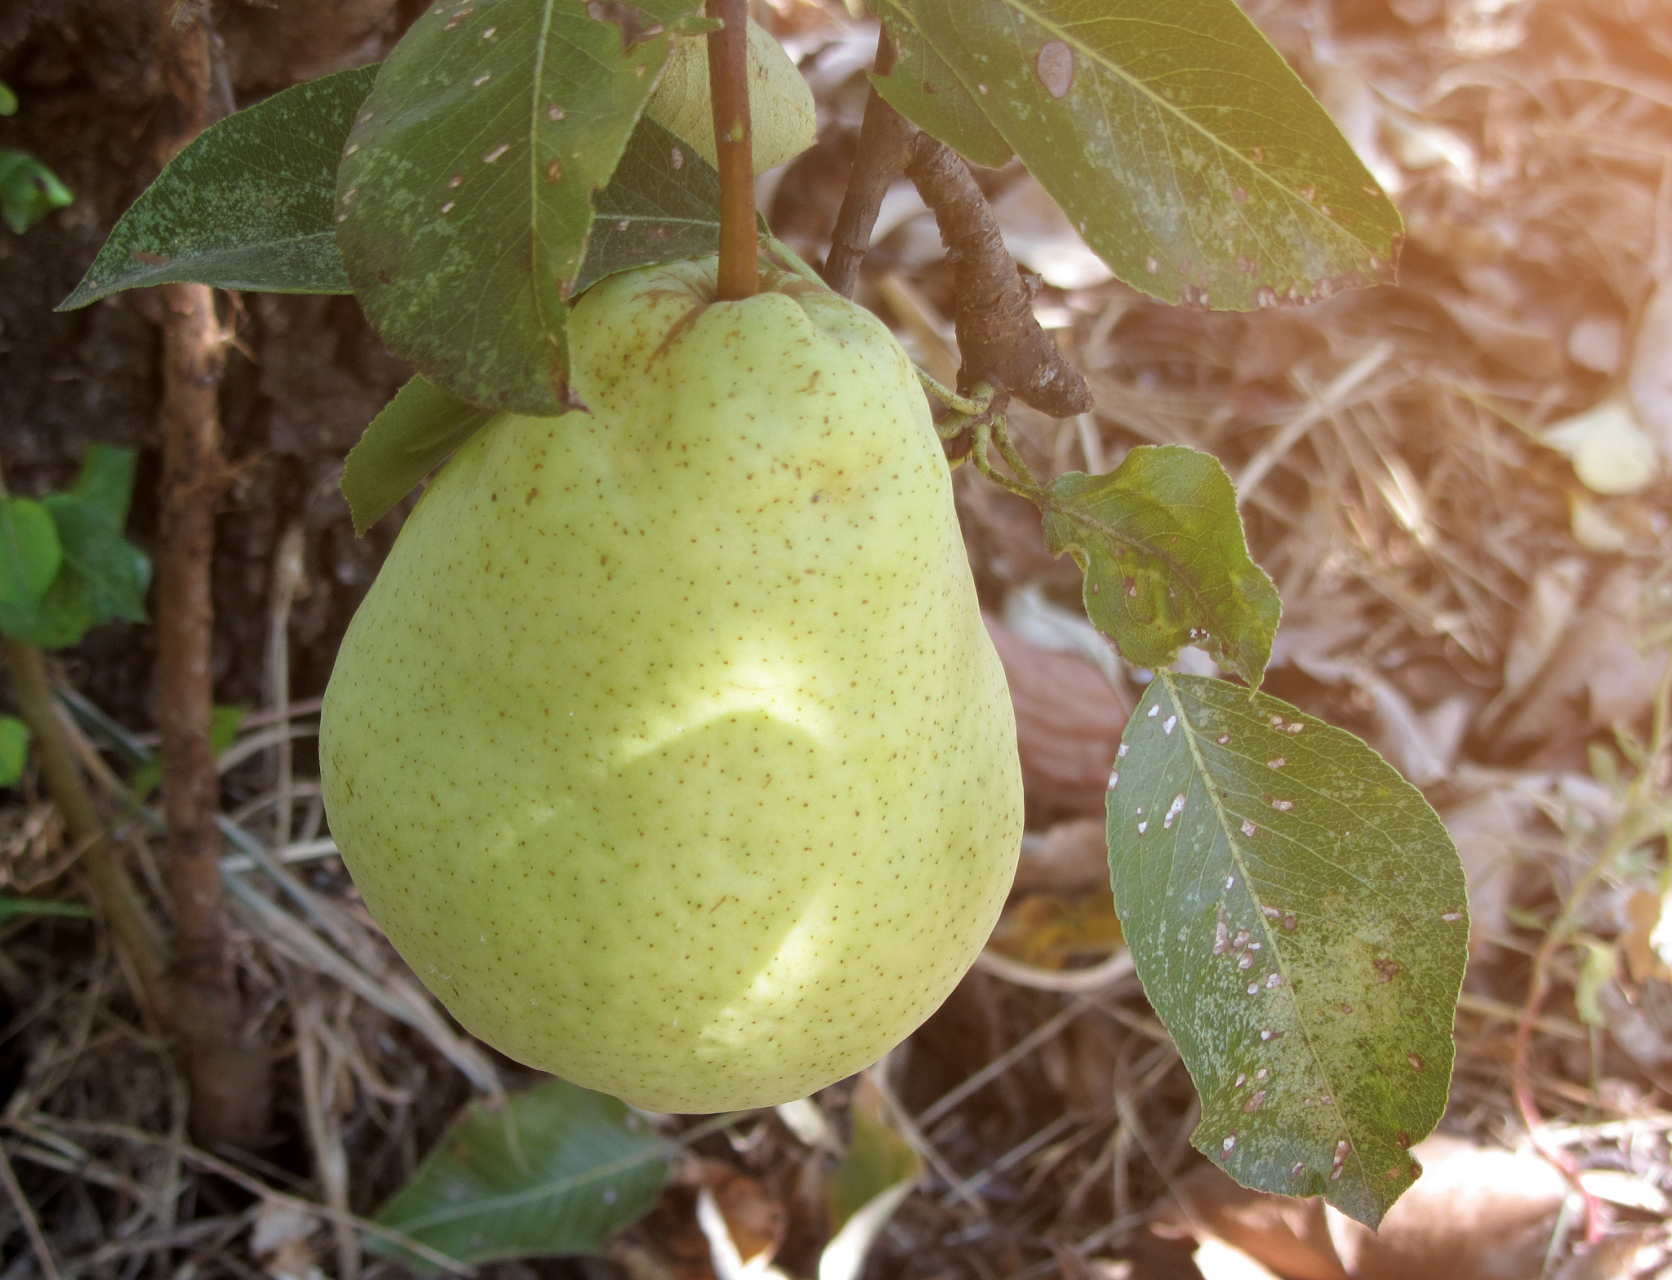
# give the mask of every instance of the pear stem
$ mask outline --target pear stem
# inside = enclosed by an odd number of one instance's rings
[[[752,137],[748,86],[746,0],[706,0],[706,14],[724,25],[707,35],[711,100],[721,186],[720,239],[718,274],[718,299],[739,300],[754,296],[759,291]]]

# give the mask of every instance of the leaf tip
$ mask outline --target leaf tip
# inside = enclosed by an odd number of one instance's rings
[[[55,313],[64,313],[80,309],[98,300],[108,292],[88,276],[83,279],[70,294],[53,308]]]

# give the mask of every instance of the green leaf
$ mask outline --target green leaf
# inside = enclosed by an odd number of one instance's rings
[[[472,6],[426,8],[392,52],[356,121],[338,178],[338,242],[347,272],[366,313],[387,344],[439,387],[473,404],[551,416],[567,408],[566,309],[586,256],[595,194],[609,183],[667,55],[670,32],[702,29],[700,0],[648,0],[631,11],[636,21],[593,19],[582,6],[542,0],[497,0]]]
[[[0,148],[0,216],[12,231],[20,235],[53,211],[73,203],[74,195],[51,170],[27,153]]]
[[[0,497],[0,609],[30,609],[37,603],[58,573],[62,552],[55,526],[46,508],[31,499]]]
[[[91,912],[81,904],[26,899],[0,895],[0,925],[20,915],[50,915],[74,918],[90,918]]]
[[[0,630],[25,642],[45,648],[60,648],[77,643],[89,628],[117,618],[145,622],[144,596],[150,580],[150,563],[143,553],[124,538],[111,506],[113,475],[119,460],[100,455],[84,473],[93,502],[68,493],[51,494],[39,504],[51,520],[62,553],[57,572],[46,589],[33,604],[0,602]]]
[[[555,1079],[506,1100],[498,1111],[478,1102],[446,1134],[409,1183],[384,1206],[375,1219],[465,1264],[507,1257],[595,1252],[609,1234],[637,1218],[656,1202],[669,1171],[668,1153],[660,1139],[639,1124],[619,1100]],[[367,1247],[425,1272],[433,1268],[395,1246],[369,1237]]]
[[[19,718],[9,715],[0,715],[0,786],[13,786],[21,779],[25,765],[30,732],[27,725]]]
[[[216,704],[211,709],[210,740],[211,754],[217,761],[231,748],[247,714],[247,709],[238,705]],[[138,799],[145,800],[162,781],[162,767],[160,754],[154,754],[134,771],[128,782],[129,788]]]
[[[870,1072],[866,1072],[855,1091],[849,1114],[851,1135],[847,1152],[832,1172],[827,1197],[833,1235],[819,1257],[817,1280],[856,1280],[865,1270],[866,1256],[890,1218],[911,1191],[923,1169],[916,1151],[883,1119],[881,1094]]]
[[[121,526],[108,510],[69,494],[52,494],[43,501],[53,517],[64,552],[64,568],[80,576],[91,601],[97,625],[115,618],[136,622],[146,622],[144,597],[150,581],[150,562],[140,550],[122,536]]]
[[[217,760],[231,748],[248,713],[247,709],[238,705],[214,704],[211,713],[210,740],[211,752]]]
[[[408,381],[372,422],[347,457],[340,487],[350,506],[357,535],[362,535],[494,415],[493,411],[461,401],[417,376]]]
[[[916,1180],[923,1168],[915,1150],[882,1119],[880,1092],[867,1076],[862,1080],[849,1113],[851,1134],[847,1151],[831,1173],[827,1194],[832,1231],[839,1231],[859,1210],[893,1188]]]
[[[350,286],[339,259],[331,222],[335,174],[355,111],[370,89],[378,69],[374,66],[345,71],[290,88],[212,125],[189,144],[165,169],[119,221],[80,284],[58,309],[75,309],[120,290],[188,280],[223,288],[308,293],[348,293]]]
[[[1607,1017],[1599,998],[1601,992],[1614,978],[1619,966],[1619,957],[1613,944],[1582,937],[1580,941],[1585,952],[1574,990],[1575,1009],[1584,1023],[1593,1028],[1607,1027]]]
[[[575,295],[608,275],[628,269],[717,253],[719,242],[719,174],[706,160],[661,125],[647,116],[641,118],[610,182],[597,199],[597,211],[583,264],[571,291]],[[764,222],[757,220],[760,233],[766,234]]]
[[[1316,100],[1232,0],[1171,0],[1165,7],[1086,0],[880,0],[879,9],[892,28],[915,31],[949,64],[987,116],[1098,254],[1123,281],[1167,302],[1231,309],[1314,301],[1346,287],[1390,281],[1402,231],[1398,214]]]
[[[975,97],[916,29],[905,25],[889,28],[898,54],[896,65],[887,76],[871,75],[871,81],[881,97],[906,117],[969,160],[988,167],[999,168],[1011,159],[1015,151],[988,119]]]
[[[0,116],[9,116],[15,114],[18,108],[18,101],[14,93],[4,82],[0,82]]]
[[[1257,688],[1267,664],[1280,615],[1280,600],[1270,579],[1249,556],[1231,482],[1215,458],[1184,446],[1137,446],[1114,472],[1095,477],[1075,472],[1061,475],[1046,488],[1043,530],[1052,553],[1070,552],[1085,574],[1083,600],[1090,621],[1116,641],[1127,660],[1155,670],[1172,664],[1183,645],[1197,645]]]
[[[63,567],[46,591],[32,607],[22,607],[0,604],[0,631],[25,643],[48,649],[67,647],[76,643],[96,623],[92,601],[78,574]]]
[[[1432,1130],[1445,1108],[1453,1058],[1452,1023],[1466,960],[1468,925],[1464,874],[1446,829],[1418,791],[1358,739],[1269,697],[1220,681],[1162,673],[1150,685],[1125,730],[1108,796],[1108,843],[1115,904],[1146,995],[1169,1029],[1202,1099],[1202,1120],[1191,1141],[1245,1186],[1298,1196],[1323,1194],[1336,1208],[1373,1227],[1420,1171],[1406,1149]]]
[[[76,498],[106,513],[118,529],[125,525],[133,489],[137,459],[135,451],[102,444],[95,444],[90,447],[71,493]]]

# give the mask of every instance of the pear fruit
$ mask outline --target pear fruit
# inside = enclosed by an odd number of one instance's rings
[[[721,1111],[791,1101],[865,1067],[917,1027],[946,996],[985,942],[1010,886],[1021,837],[1022,799],[1013,714],[1001,666],[980,619],[942,452],[912,365],[879,320],[810,280],[769,270],[757,297],[716,302],[712,259],[623,272],[587,292],[570,316],[571,388],[587,408],[552,419],[499,415],[464,445],[425,492],[346,634],[324,702],[320,749],[330,827],[367,906],[416,973],[469,1030],[515,1059],[655,1111]]]
[[[757,174],[794,158],[814,143],[817,126],[816,108],[809,85],[782,45],[758,23],[748,20],[746,61],[750,98],[753,169]],[[718,165],[711,100],[706,36],[675,38],[654,92],[646,107],[646,115],[693,146],[712,165]]]

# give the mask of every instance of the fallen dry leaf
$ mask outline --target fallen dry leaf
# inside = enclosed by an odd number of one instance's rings
[[[1615,1232],[1571,1257],[1555,1275],[1555,1280],[1635,1280],[1639,1277],[1664,1277],[1667,1273],[1662,1269],[1668,1257],[1665,1228],[1661,1227],[1629,1226]]]
[[[1130,709],[1093,664],[1078,656],[1047,651],[1025,641],[991,615],[983,616],[1005,669],[1016,717],[1023,779],[1030,812],[1040,818],[1101,813],[1114,756]]]
[[[1640,420],[1630,397],[1622,394],[1611,396],[1587,410],[1556,422],[1540,432],[1539,440],[1569,458],[1580,481],[1595,493],[1613,495],[1639,492],[1652,482],[1661,466],[1655,442]]]
[[[1175,1201],[1165,1212],[1165,1220],[1222,1240],[1289,1280],[1538,1280],[1550,1234],[1567,1192],[1564,1177],[1538,1155],[1478,1147],[1466,1140],[1442,1134],[1431,1136],[1412,1150],[1424,1165],[1424,1175],[1391,1209],[1377,1232],[1314,1200],[1297,1201],[1241,1189],[1215,1166],[1203,1163],[1175,1186]]]
[[[1623,563],[1602,579],[1582,608],[1571,616],[1559,646],[1518,705],[1494,731],[1498,755],[1535,745],[1548,753],[1589,735],[1592,730],[1630,723],[1647,713],[1666,654],[1643,655],[1634,643],[1631,623],[1644,592],[1644,580],[1636,566]]]
[[[1514,787],[1503,787],[1474,795],[1440,814],[1459,852],[1467,880],[1470,918],[1470,955],[1483,955],[1493,937],[1502,935],[1507,927],[1507,912],[1514,886],[1516,868],[1531,842],[1531,832],[1541,810],[1535,798]]]
[[[1629,992],[1617,981],[1609,981],[1598,990],[1597,998],[1609,1032],[1616,1043],[1638,1064],[1651,1071],[1659,1070],[1672,1063],[1672,985],[1651,978],[1639,985],[1635,992]]]
[[[1662,901],[1660,894],[1650,889],[1640,887],[1633,891],[1624,903],[1625,926],[1620,935],[1619,941],[1626,960],[1627,970],[1633,982],[1643,982],[1664,968],[1652,942],[1661,921]]]
[[[1109,889],[1105,888],[1071,896],[1053,893],[1027,893],[1010,902],[992,934],[991,945],[1000,952],[1035,968],[1062,969],[1078,958],[1105,957],[1124,941]]]
[[[1029,833],[1023,837],[1021,854],[1013,887],[1015,891],[1054,891],[1060,893],[1073,893],[1107,886],[1109,880],[1106,823],[1102,817],[1087,817],[1057,823],[1042,834]]]
[[[1583,368],[1610,376],[1619,372],[1624,358],[1624,325],[1617,315],[1606,313],[1593,313],[1581,317],[1570,328],[1567,341],[1567,353],[1570,359]]]
[[[1629,397],[1637,419],[1665,462],[1672,463],[1672,287],[1663,279],[1655,290],[1640,319],[1633,344],[1628,379]]]
[[[1158,1216],[1162,1222],[1190,1232],[1199,1239],[1214,1238],[1238,1249],[1291,1280],[1349,1280],[1330,1239],[1322,1201],[1274,1196],[1241,1188],[1217,1167],[1204,1162],[1174,1184],[1172,1202],[1162,1206]]]

